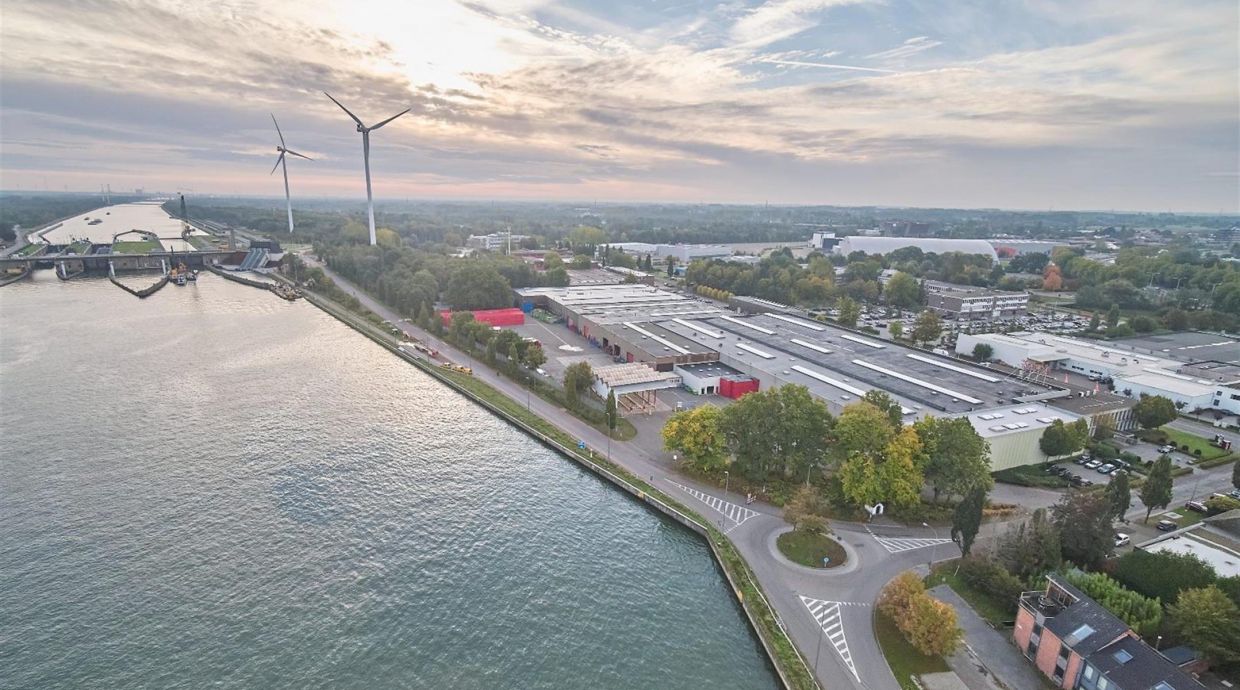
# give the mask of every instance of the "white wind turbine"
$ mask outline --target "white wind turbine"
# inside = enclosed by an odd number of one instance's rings
[[[372,246],[376,244],[376,234],[374,218],[372,190],[369,163],[369,135],[371,131],[378,129],[409,111],[408,108],[400,113],[369,127],[365,126],[362,121],[328,93],[324,92],[326,96],[342,109],[356,124],[357,131],[362,134],[366,187],[368,203],[367,209],[368,213],[369,239]]]
[[[276,168],[283,167],[283,176],[286,195],[286,202],[288,218],[288,225],[290,234],[294,233],[294,224],[291,206],[291,199],[288,180],[286,158],[286,154],[296,156],[308,160],[312,160],[311,158],[287,148],[278,124],[273,114],[271,114],[274,123],[280,140],[280,145],[275,148],[279,153],[278,158],[270,174],[274,174]]]

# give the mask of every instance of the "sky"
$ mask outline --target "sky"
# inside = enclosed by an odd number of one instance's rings
[[[323,92],[328,91],[368,124],[412,110],[371,135],[371,162],[376,198],[499,199],[866,205],[1240,213],[1240,4],[1232,0],[730,0],[419,0],[410,3],[369,0],[5,0],[0,6],[0,188],[7,189],[184,191],[200,194],[282,195],[273,113],[290,147],[314,159],[288,164],[293,197],[365,197],[360,134]]]

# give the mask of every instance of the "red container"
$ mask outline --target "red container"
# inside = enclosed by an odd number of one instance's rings
[[[733,399],[737,399],[748,393],[757,391],[759,387],[759,382],[755,379],[750,378],[737,380],[738,379],[721,378],[719,388],[719,395]]]
[[[509,308],[507,309],[477,310],[472,311],[475,321],[494,327],[502,327],[523,325],[525,321],[525,314],[520,308]],[[440,316],[445,325],[450,325],[453,312],[441,311]]]

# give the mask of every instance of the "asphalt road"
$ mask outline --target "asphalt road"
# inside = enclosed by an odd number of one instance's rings
[[[936,560],[955,558],[959,552],[942,531],[910,529],[892,525],[866,525],[832,522],[836,535],[851,550],[851,563],[836,571],[811,569],[788,562],[776,553],[775,537],[787,527],[778,508],[758,503],[746,505],[745,497],[700,484],[676,474],[669,455],[651,452],[633,443],[611,441],[609,458],[700,512],[705,518],[716,520],[744,556],[786,630],[824,688],[862,688],[868,690],[898,690],[898,684],[888,668],[873,633],[873,605],[882,587],[900,572]],[[448,344],[425,333],[309,256],[307,261],[321,267],[344,290],[412,337],[428,342],[444,356],[473,368],[474,375],[584,442],[599,455],[607,454],[606,435],[499,375]]]

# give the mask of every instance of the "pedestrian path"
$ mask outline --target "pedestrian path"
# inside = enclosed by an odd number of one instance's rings
[[[939,538],[886,537],[875,534],[867,525],[866,530],[889,552],[893,554],[905,551],[950,543],[954,543],[951,539]]]
[[[668,479],[670,483],[706,504],[735,524],[729,530],[738,527],[750,518],[758,516],[758,512],[727,501]]]
[[[845,666],[860,683],[860,679],[850,652],[844,630],[842,614],[842,606],[867,606],[867,604],[818,600],[804,596],[799,597],[822,630],[825,637],[835,649],[842,659]]]

